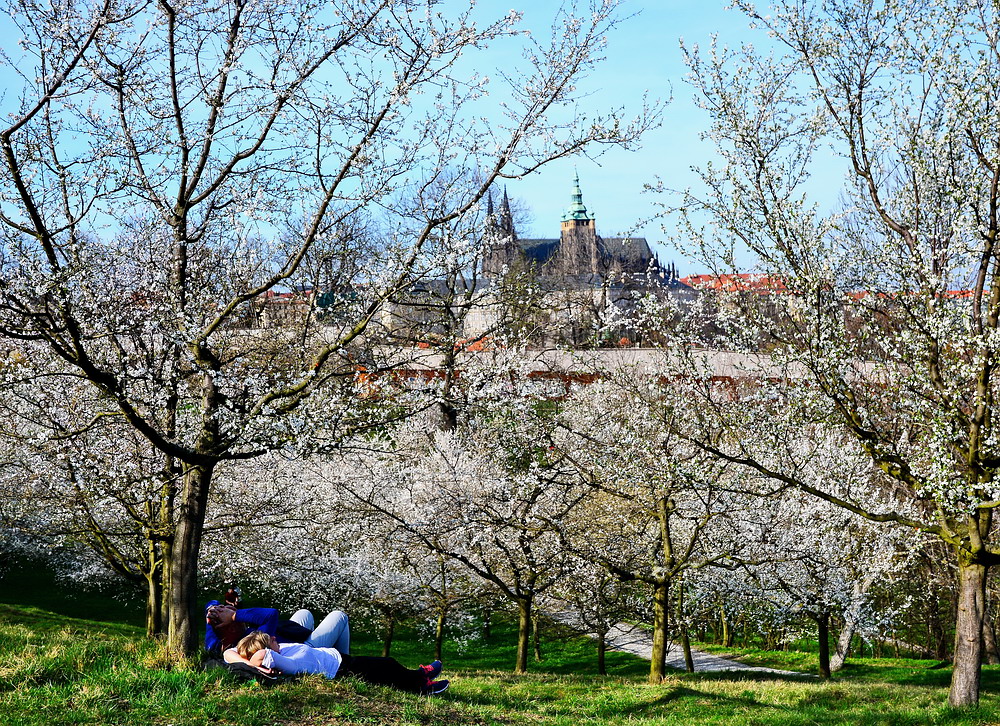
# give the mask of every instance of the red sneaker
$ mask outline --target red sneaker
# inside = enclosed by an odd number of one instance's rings
[[[417,669],[423,671],[427,677],[428,685],[439,675],[440,675],[443,666],[441,660],[435,660],[427,665],[419,665]]]

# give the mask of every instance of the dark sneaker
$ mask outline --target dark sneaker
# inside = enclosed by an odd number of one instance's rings
[[[441,680],[439,681],[431,681],[421,692],[424,696],[437,695],[442,693],[450,687],[450,680]]]
[[[427,665],[420,665],[417,669],[423,671],[427,678],[428,684],[429,684],[440,675],[443,666],[441,660],[435,660]]]

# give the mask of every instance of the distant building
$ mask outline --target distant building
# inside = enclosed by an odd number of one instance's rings
[[[690,275],[680,279],[680,282],[698,290],[718,290],[728,292],[746,292],[766,295],[785,293],[789,292],[782,278],[765,274],[753,273],[734,273],[721,275],[709,274]]]
[[[578,177],[574,175],[570,203],[561,219],[559,238],[519,239],[506,190],[495,208],[492,195],[488,196],[479,269],[464,271],[451,278],[417,279],[381,304],[367,333],[375,339],[394,345],[422,344],[449,347],[456,341],[479,342],[514,332],[532,346],[567,345],[575,347],[630,346],[647,343],[647,333],[635,324],[641,304],[650,296],[679,303],[672,308],[681,311],[701,293],[679,279],[675,265],[663,265],[643,237],[601,237],[597,232],[595,216],[585,207]],[[306,316],[315,301],[318,323],[329,324],[336,319],[330,306],[346,294],[328,292],[315,298],[308,293],[269,293],[258,299],[250,326],[276,327]]]
[[[650,295],[675,298],[687,303],[699,294],[679,280],[675,266],[662,264],[643,237],[602,237],[597,233],[596,216],[585,207],[578,174],[574,176],[568,209],[562,214],[559,238],[519,238],[505,189],[498,209],[494,209],[492,197],[487,198],[487,212],[475,307],[466,318],[465,333],[469,336],[485,334],[502,326],[504,316],[516,325],[534,330],[533,339],[538,344],[555,343],[576,346],[635,344],[645,336],[632,325],[639,301]],[[511,290],[519,288],[531,291],[531,304],[521,305],[520,320],[511,320]]]
[[[506,189],[498,211],[494,212],[492,198],[488,199],[485,239],[486,247],[481,262],[481,274],[487,278],[495,278],[515,269],[530,269],[536,277],[546,279],[554,287],[597,285],[618,282],[638,276],[658,280],[658,284],[670,287],[682,286],[677,280],[676,268],[663,266],[643,237],[602,237],[597,234],[595,215],[589,212],[584,204],[578,175],[574,176],[570,205],[562,216],[560,238],[519,239],[513,222]]]

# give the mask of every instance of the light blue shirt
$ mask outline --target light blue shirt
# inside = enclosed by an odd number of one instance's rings
[[[315,647],[299,643],[282,643],[280,647],[280,653],[267,648],[262,665],[266,668],[275,668],[283,673],[292,674],[320,674],[332,679],[336,676],[342,661],[341,655],[335,648]]]

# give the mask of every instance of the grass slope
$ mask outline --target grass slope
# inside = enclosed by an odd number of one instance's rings
[[[0,605],[0,722],[14,726],[66,724],[196,724],[332,726],[342,724],[540,725],[623,724],[982,724],[1000,723],[999,670],[986,668],[984,704],[973,712],[956,712],[946,708],[947,669],[930,669],[931,662],[898,660],[859,662],[830,682],[745,674],[675,674],[656,687],[643,682],[645,663],[616,653],[612,660],[616,675],[603,678],[592,674],[593,655],[587,641],[559,638],[544,643],[546,658],[533,673],[519,678],[509,674],[512,632],[501,632],[492,644],[479,643],[466,654],[450,655],[445,668],[454,685],[442,698],[421,698],[355,682],[310,678],[268,690],[234,683],[228,676],[170,663],[161,645],[145,640],[136,626],[71,618],[35,608]],[[807,653],[791,664],[786,654],[754,653],[753,658],[758,664],[807,666]],[[395,653],[404,663],[416,663],[419,644],[403,639]],[[361,637],[354,652],[377,653],[374,642]]]
[[[50,726],[62,724],[180,725],[185,724],[323,726],[347,724],[494,726],[517,724],[563,726],[586,724],[649,726],[664,724],[786,725],[871,724],[1000,724],[1000,668],[985,668],[981,708],[957,713],[946,706],[950,670],[930,661],[891,659],[854,661],[830,682],[747,673],[673,674],[658,686],[644,683],[649,664],[625,654],[609,654],[609,677],[597,676],[592,642],[553,630],[543,641],[544,660],[527,676],[513,677],[513,629],[498,627],[489,642],[476,641],[461,650],[449,643],[445,659],[445,674],[454,686],[440,698],[422,698],[349,680],[332,682],[315,676],[268,690],[234,683],[224,672],[206,673],[189,664],[173,664],[160,644],[146,640],[133,611],[115,619],[113,610],[86,599],[60,605],[58,613],[38,606],[39,597],[24,597],[29,604],[0,604],[0,724],[7,726]],[[815,672],[816,654],[741,651],[730,653],[750,664]],[[400,633],[392,654],[409,665],[430,660],[428,648],[415,635]],[[355,631],[353,653],[377,654],[381,648],[371,637]],[[0,583],[4,600],[17,600],[18,593],[9,579]],[[100,618],[72,617],[66,612],[90,613],[96,609]]]

